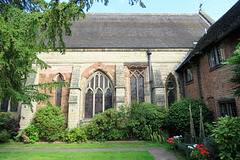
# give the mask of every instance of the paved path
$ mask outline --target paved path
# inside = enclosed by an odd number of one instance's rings
[[[156,160],[178,160],[176,157],[165,149],[161,147],[138,147],[136,148],[101,148],[83,149],[15,149],[11,150],[9,149],[1,149],[0,152],[87,152],[104,151],[149,151],[154,158]]]

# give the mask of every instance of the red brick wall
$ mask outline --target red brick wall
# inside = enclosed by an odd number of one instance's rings
[[[195,65],[192,64],[190,65],[184,69],[184,82],[186,97],[197,99],[199,99],[200,98],[199,93],[198,86],[197,77],[197,73]],[[186,82],[186,78],[185,73],[187,68],[191,68],[190,67],[192,68],[193,79],[194,80],[190,82]]]
[[[70,83],[71,79],[71,76],[73,67],[71,66],[52,66],[52,68],[44,69],[39,71],[39,83],[43,83],[57,81],[57,77],[59,73],[60,74],[63,76],[63,80]],[[68,106],[69,90],[68,86],[66,87],[62,87],[61,107],[61,110],[64,115],[67,115],[68,111]],[[56,90],[54,87],[52,90],[52,95],[48,90],[48,94],[52,96],[50,99],[50,101],[54,106],[56,103]],[[47,105],[44,104],[37,104],[37,109],[38,109]]]

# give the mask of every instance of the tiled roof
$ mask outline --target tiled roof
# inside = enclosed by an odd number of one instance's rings
[[[190,48],[194,47],[193,41],[198,41],[200,37],[204,34],[205,28],[209,28],[208,24],[203,20],[199,14],[102,14],[98,13],[92,14],[87,13],[85,19],[81,19],[74,22],[71,28],[72,32],[72,36],[68,37],[64,37],[67,48],[79,49],[90,48],[118,48],[131,48],[135,49],[144,48]]]
[[[186,57],[184,61],[180,63],[176,70],[177,71],[181,69],[181,67],[182,67],[195,56],[198,55],[199,52],[203,50],[207,47],[221,40],[234,31],[240,28],[240,1],[238,1],[231,9],[216,22],[208,29],[206,34],[202,37],[201,38],[192,52]]]

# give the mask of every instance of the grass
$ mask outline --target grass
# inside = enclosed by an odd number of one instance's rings
[[[103,160],[101,159],[108,160],[113,160],[111,159],[118,160],[123,160],[121,159],[128,160],[154,160],[154,159],[151,154],[147,151],[113,151],[109,152],[105,151],[103,152],[6,152],[0,153],[0,160],[2,159],[7,160],[44,160],[48,159],[55,160],[66,160],[71,159],[78,160]]]
[[[78,144],[74,143],[69,144],[63,143],[64,144],[48,143],[40,143],[30,144],[18,143],[14,143],[0,144],[0,148],[1,150],[12,149],[10,150],[19,149],[66,149],[80,149],[87,148],[85,149],[98,148],[121,148],[125,147],[129,148],[146,147],[162,147],[164,148],[173,154],[180,160],[185,160],[185,153],[180,151],[174,153],[169,143],[162,143],[164,144],[148,142],[130,143],[131,142],[128,143],[82,143]],[[30,152],[15,152],[8,155],[12,155],[12,154],[17,155],[21,153],[24,154],[30,154]],[[0,159],[5,156],[7,152],[2,152],[4,153],[0,153]],[[92,155],[91,154],[95,155],[95,152],[91,152],[88,154]],[[37,153],[38,155],[38,151],[33,153]],[[74,153],[75,154],[76,153],[72,152],[70,153]]]
[[[89,148],[87,149],[94,148],[121,148],[126,147],[130,148],[141,147],[167,147],[167,144],[162,144],[146,142],[142,142],[140,143],[89,143],[69,144],[59,144],[51,143],[41,144],[43,143],[37,144],[30,144],[16,143],[0,144],[0,149],[40,149],[76,149]]]

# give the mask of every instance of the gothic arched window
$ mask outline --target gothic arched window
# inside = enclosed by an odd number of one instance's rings
[[[167,97],[167,105],[169,108],[172,104],[173,103],[176,101],[176,82],[174,76],[171,74],[170,74],[167,79],[166,86],[167,95],[166,93]]]
[[[56,94],[56,106],[61,107],[61,103],[62,91],[62,87],[57,87]],[[62,82],[63,80],[60,74],[59,74],[57,78],[57,82]]]
[[[100,113],[101,113],[110,108],[113,108],[113,92],[112,85],[108,77],[102,73],[103,72],[98,71],[91,77],[88,83],[87,88],[85,94],[85,118],[93,118],[94,115]]]

